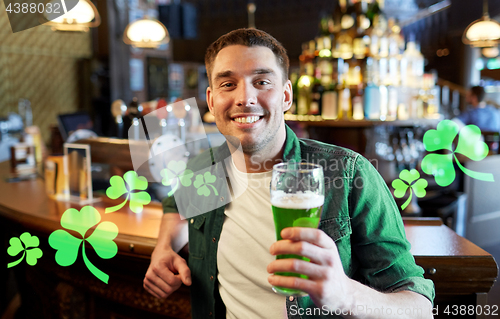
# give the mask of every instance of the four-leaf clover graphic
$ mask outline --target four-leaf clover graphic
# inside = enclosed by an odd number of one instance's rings
[[[147,179],[143,176],[138,176],[135,171],[129,171],[125,173],[123,178],[116,176],[111,177],[110,182],[110,186],[106,191],[107,196],[112,199],[116,199],[125,194],[127,195],[123,203],[105,209],[105,213],[115,212],[124,206],[129,198],[130,196],[130,209],[135,213],[140,213],[143,209],[143,205],[149,204],[151,200],[151,196],[145,191],[148,185]]]
[[[61,266],[68,266],[73,264],[76,260],[81,246],[84,263],[91,272],[99,279],[107,284],[109,276],[100,270],[91,263],[88,258],[85,251],[85,242],[89,243],[94,249],[98,256],[104,259],[109,259],[115,256],[118,251],[117,245],[113,240],[118,234],[118,228],[114,223],[107,221],[100,223],[101,217],[98,211],[93,206],[85,206],[79,211],[73,208],[66,210],[61,217],[61,226],[67,229],[78,233],[78,238],[62,229],[57,230],[51,233],[48,240],[51,247],[57,250],[55,257],[57,263]],[[88,230],[96,225],[98,225],[91,234],[87,235]]]
[[[191,169],[186,169],[186,162],[182,161],[170,161],[165,169],[161,170],[160,174],[163,178],[161,183],[166,186],[171,186],[171,190],[168,193],[168,197],[175,193],[179,186],[179,182],[185,187],[189,187],[192,183],[191,179],[194,175]]]
[[[419,179],[420,175],[418,171],[414,169],[409,171],[405,169],[400,173],[399,178],[401,179],[396,179],[392,182],[392,186],[395,190],[393,195],[397,198],[402,198],[405,194],[409,187],[410,189],[410,193],[409,197],[406,201],[401,207],[402,211],[408,206],[412,199],[413,191],[417,197],[421,198],[425,196],[426,192],[425,188],[428,186],[428,182],[424,179]]]
[[[211,184],[215,182],[216,180],[216,176],[212,175],[211,173],[207,171],[203,175],[201,174],[197,175],[195,180],[193,184],[197,190],[198,195],[202,195],[206,197],[208,197],[209,196],[211,192],[209,186],[213,189],[215,195],[218,196],[218,193],[215,187]]]
[[[488,153],[488,146],[480,140],[481,132],[477,126],[473,125],[466,125],[460,132],[458,139],[458,144],[455,150],[452,149],[452,143],[459,131],[459,126],[455,122],[448,120],[443,120],[437,126],[437,130],[429,130],[424,134],[423,141],[426,150],[430,152],[441,150],[446,150],[452,153],[444,154],[429,154],[424,157],[421,164],[422,170],[427,174],[435,176],[436,183],[440,186],[444,187],[450,185],[454,180],[456,175],[453,163],[454,161],[464,173],[476,179],[486,181],[494,181],[492,174],[488,173],[475,172],[467,169],[461,165],[454,153],[459,153],[466,156],[472,160],[479,161],[485,158]]]
[[[28,232],[24,232],[19,238],[13,237],[9,240],[10,246],[7,250],[8,254],[13,257],[17,255],[22,251],[23,251],[21,258],[7,265],[7,269],[13,267],[20,263],[24,258],[26,254],[26,261],[28,265],[32,266],[36,265],[37,261],[43,254],[40,248],[36,248],[39,246],[39,240],[37,236],[33,236]]]

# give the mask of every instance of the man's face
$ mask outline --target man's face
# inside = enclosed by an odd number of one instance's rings
[[[231,45],[220,50],[214,61],[211,75],[212,87],[207,88],[207,101],[210,111],[214,115],[218,129],[224,135],[238,138],[245,153],[252,153],[266,149],[270,151],[282,147],[285,132],[284,125],[283,113],[290,108],[292,101],[291,83],[288,79],[283,85],[283,74],[272,51],[268,47],[259,46],[249,47],[241,45]]]
[[[472,93],[473,92],[469,90],[468,92],[467,90],[466,99],[466,103],[474,105],[478,104],[477,103],[477,97]]]

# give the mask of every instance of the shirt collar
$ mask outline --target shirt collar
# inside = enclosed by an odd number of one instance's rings
[[[300,162],[301,160],[301,152],[299,140],[296,135],[289,126],[285,124],[286,134],[286,138],[285,145],[283,153],[283,158],[284,162]]]

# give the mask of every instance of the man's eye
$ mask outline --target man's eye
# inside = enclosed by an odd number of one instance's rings
[[[234,84],[232,83],[223,83],[221,86],[221,87],[226,88],[230,88],[234,86]]]
[[[266,85],[270,84],[270,82],[265,80],[259,80],[261,81],[257,81],[256,84],[259,85]]]

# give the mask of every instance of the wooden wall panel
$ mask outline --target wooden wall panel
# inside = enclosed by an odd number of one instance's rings
[[[57,114],[62,113],[74,112],[80,108],[78,60],[92,57],[91,37],[89,33],[59,32],[53,32],[48,26],[40,26],[12,34],[7,14],[2,0],[0,6],[0,116],[5,116],[10,112],[17,112],[19,98],[27,98],[32,104],[34,124],[40,126],[44,141],[49,140],[49,125],[57,123]]]

